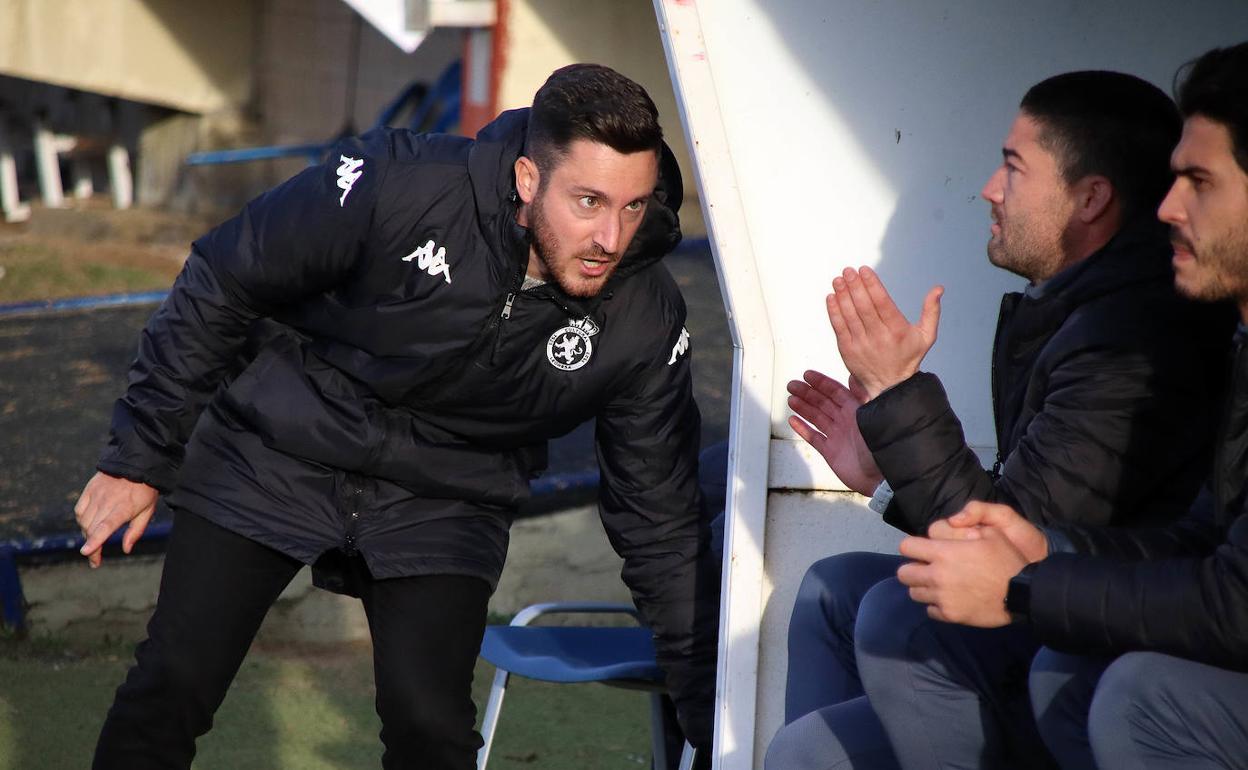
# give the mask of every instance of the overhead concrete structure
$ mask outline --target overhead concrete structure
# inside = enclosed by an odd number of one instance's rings
[[[987,264],[988,210],[978,191],[1000,160],[1000,146],[1026,87],[1050,75],[1076,69],[1112,69],[1135,73],[1168,90],[1176,67],[1212,46],[1236,43],[1248,35],[1248,10],[1241,0],[1197,0],[1181,5],[1159,0],[1125,0],[1045,6],[1022,0],[873,0],[714,0],[654,0],[737,346],[731,445],[731,487],[725,563],[715,767],[724,770],[760,768],[767,744],[781,722],[786,657],[785,632],[797,583],[811,560],[854,549],[894,550],[900,535],[884,526],[788,428],[785,383],[810,367],[845,376],[824,311],[824,295],[843,266],[873,265],[912,319],[930,285],[946,285],[940,339],[924,366],[941,376],[972,444],[986,460],[995,452],[989,389],[989,356],[1000,294],[1022,283]]]
[[[209,112],[242,102],[250,94],[257,4],[252,0],[215,0],[211,3],[188,3],[177,0],[0,0],[0,74],[199,113]]]

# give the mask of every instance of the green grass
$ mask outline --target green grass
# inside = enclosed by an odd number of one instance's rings
[[[78,296],[88,296],[167,289],[179,266],[172,261],[132,255],[118,255],[115,250],[93,249],[84,243],[31,241],[27,243],[19,242],[0,245],[0,266],[5,270],[0,282],[0,303]]]
[[[250,654],[217,716],[213,731],[200,741],[195,770],[375,768],[380,765],[379,721],[373,709],[372,668],[368,650],[358,646],[318,652],[257,650]],[[76,652],[51,642],[0,640],[0,770],[53,770],[86,768],[102,720],[130,661],[130,649],[116,645]],[[648,701],[645,694],[592,685],[557,685],[512,678],[490,761],[490,769],[541,768],[545,770],[648,768]],[[481,712],[494,671],[487,663],[478,662],[473,693]]]

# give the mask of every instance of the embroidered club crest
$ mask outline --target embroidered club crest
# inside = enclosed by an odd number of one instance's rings
[[[592,336],[598,333],[600,327],[588,316],[582,319],[570,321],[568,325],[554,332],[547,341],[546,351],[548,360],[554,367],[566,371],[571,371],[581,368],[590,360],[593,351]]]

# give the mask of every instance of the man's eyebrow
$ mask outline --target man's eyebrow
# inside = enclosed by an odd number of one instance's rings
[[[607,194],[601,191],[588,187],[578,185],[573,187],[571,191],[574,195],[583,196],[590,196],[602,199],[608,201],[610,200]]]
[[[1171,168],[1172,173],[1177,177],[1209,176],[1209,171],[1204,167],[1197,165],[1186,165],[1188,166],[1174,167]]]
[[[1014,160],[1025,165],[1025,162],[1020,154],[1014,149],[1007,147],[1002,147],[1002,155],[1004,160]]]

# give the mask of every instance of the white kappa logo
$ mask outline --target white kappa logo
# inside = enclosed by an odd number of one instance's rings
[[[690,341],[690,336],[686,328],[682,327],[681,333],[672,350],[668,363],[669,366],[674,364],[680,356],[686,353],[689,347]]]
[[[581,368],[590,360],[593,348],[590,334],[578,327],[570,325],[562,328],[552,334],[548,341],[546,348],[547,356],[550,363],[557,368],[566,371],[571,371]]]
[[[338,177],[337,186],[344,191],[340,198],[340,208],[345,204],[345,199],[363,172],[361,168],[365,160],[348,157],[340,154],[340,164],[336,172]]]
[[[408,262],[416,260],[418,267],[434,277],[442,275],[446,284],[451,284],[452,280],[449,271],[449,266],[446,260],[446,247],[437,247],[435,252],[435,242],[431,239],[410,254],[401,259]]]

